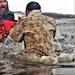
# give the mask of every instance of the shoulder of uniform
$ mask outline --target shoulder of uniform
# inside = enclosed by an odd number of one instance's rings
[[[47,16],[48,20],[54,25],[56,25],[56,21],[53,17]]]

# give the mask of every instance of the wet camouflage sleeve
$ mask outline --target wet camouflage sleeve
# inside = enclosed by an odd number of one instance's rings
[[[20,41],[21,37],[22,39],[23,31],[23,25],[22,27],[23,24],[22,23],[23,19],[22,19],[18,20],[18,21],[15,26],[11,29],[9,34],[13,40],[14,39],[16,41]],[[21,24],[22,24],[22,25],[21,26]]]

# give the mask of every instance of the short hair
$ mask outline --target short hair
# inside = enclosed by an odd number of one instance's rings
[[[28,3],[26,7],[26,11],[28,9],[29,11],[30,9],[30,11],[39,9],[40,11],[41,7],[40,4],[37,2],[32,1]]]

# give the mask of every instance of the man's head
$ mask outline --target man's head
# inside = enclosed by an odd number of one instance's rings
[[[32,1],[28,3],[26,7],[26,17],[28,15],[30,11],[35,10],[41,10],[41,7],[39,3],[37,2]]]
[[[0,11],[5,12],[3,11],[8,10],[8,4],[7,0],[0,0]]]

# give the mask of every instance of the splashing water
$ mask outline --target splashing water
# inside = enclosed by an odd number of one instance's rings
[[[72,22],[72,26],[71,24],[72,27],[70,27],[69,26],[71,22],[70,22],[67,20],[66,19],[67,23],[62,23],[64,19],[60,19],[60,20],[61,21],[57,20],[58,24],[57,22],[57,29],[56,36],[54,40],[54,41],[56,56],[52,57],[50,56],[46,56],[38,57],[34,55],[24,55],[24,42],[19,42],[21,43],[17,42],[14,42],[8,35],[8,37],[5,41],[4,43],[0,43],[0,69],[2,66],[2,69],[0,71],[1,71],[0,73],[4,73],[2,74],[6,73],[8,75],[14,72],[15,72],[15,68],[17,71],[18,74],[18,72],[22,72],[26,71],[22,68],[20,68],[25,66],[22,64],[16,64],[14,63],[19,63],[19,61],[28,62],[28,61],[33,62],[37,63],[36,62],[44,64],[52,64],[60,62],[64,62],[73,61],[75,60],[75,45],[74,47],[75,41],[75,36],[73,32],[75,32],[75,30],[73,26],[74,26],[75,23],[73,23],[74,21]],[[14,65],[20,66],[20,67],[19,69],[16,69],[16,67],[13,69],[12,65]],[[64,28],[62,24],[64,24],[65,27]]]
[[[57,58],[59,54],[60,57],[62,53],[66,53],[64,54],[69,53],[73,55],[74,55],[75,51],[74,50],[75,48],[74,44],[75,42],[72,42],[75,40],[74,37],[75,37],[73,31],[74,33],[74,27],[73,27],[75,23],[74,24],[74,19],[66,19],[66,22],[65,19],[59,19],[61,20],[56,20],[57,24],[57,29],[56,36],[54,40],[55,50],[57,55],[56,58]],[[23,54],[24,47],[23,43],[24,45],[24,42],[21,43],[13,41],[9,36],[8,36],[4,43],[0,43],[0,56],[1,58],[6,57],[18,57],[22,54]],[[71,24],[72,24],[70,28],[69,25]],[[68,29],[65,28],[69,27],[68,28]],[[63,27],[64,24],[64,29]]]

